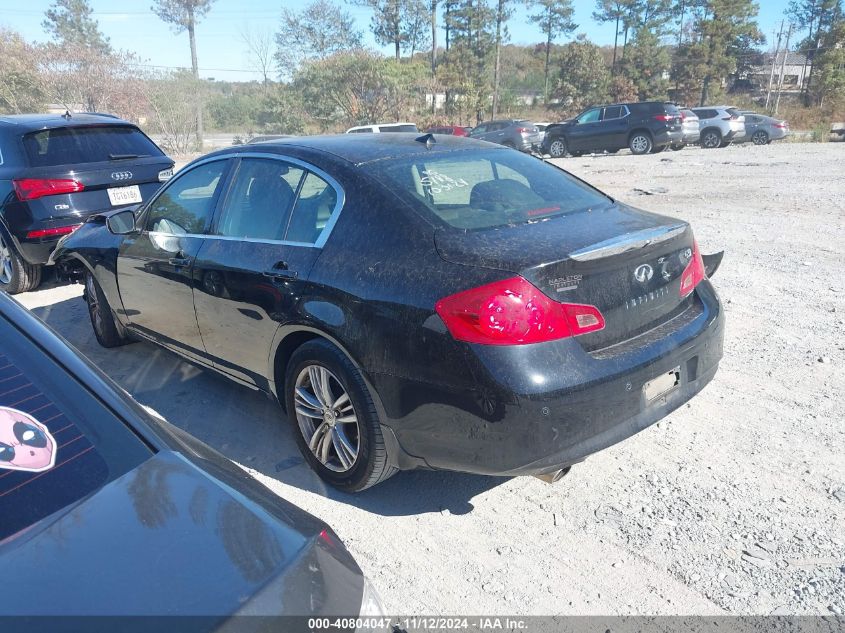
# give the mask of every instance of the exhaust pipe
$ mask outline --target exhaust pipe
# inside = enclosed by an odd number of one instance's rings
[[[533,475],[537,478],[547,483],[551,484],[555,483],[559,481],[571,471],[571,466],[568,466],[562,469],[548,473]]]

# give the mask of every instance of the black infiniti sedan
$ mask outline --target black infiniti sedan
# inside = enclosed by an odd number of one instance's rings
[[[378,601],[350,554],[325,524],[275,495],[238,467],[191,436],[150,414],[6,294],[0,292],[0,565],[11,575],[0,593],[0,616],[4,631],[249,630],[306,630],[309,617],[378,615]],[[169,617],[154,625],[139,616]]]
[[[535,474],[554,480],[572,464],[649,426],[697,394],[713,377],[722,354],[724,315],[688,223],[624,206],[567,173],[536,158],[483,142],[445,136],[393,134],[301,138],[223,150],[193,161],[137,211],[96,216],[58,246],[57,257],[66,275],[83,281],[94,330],[101,345],[116,346],[140,336],[240,382],[278,397],[305,457],[321,477],[343,490],[363,490],[403,469],[430,468],[503,475]]]

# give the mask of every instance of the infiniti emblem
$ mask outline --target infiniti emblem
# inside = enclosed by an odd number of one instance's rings
[[[654,271],[651,265],[647,264],[643,264],[635,269],[634,274],[634,278],[640,283],[645,283],[651,280],[654,274]]]
[[[118,181],[122,181],[132,179],[133,175],[131,171],[122,171],[120,172],[115,172],[111,173],[111,179]]]

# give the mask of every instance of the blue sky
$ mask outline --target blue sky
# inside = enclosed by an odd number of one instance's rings
[[[258,73],[250,71],[244,44],[239,34],[244,30],[275,30],[282,6],[298,9],[307,4],[307,0],[217,0],[209,14],[197,28],[198,54],[202,76],[230,80],[258,79]],[[115,47],[133,51],[151,65],[170,67],[190,67],[190,53],[186,34],[176,35],[151,12],[152,0],[90,0],[102,30],[111,40]],[[40,24],[53,0],[29,0],[25,3],[8,0],[0,0],[0,24],[20,31],[27,39],[41,41],[47,39]],[[600,44],[608,44],[613,42],[613,25],[599,25],[591,19],[595,1],[575,0],[575,20],[579,24],[578,33],[584,33],[592,40]],[[512,43],[531,44],[543,40],[536,26],[527,21],[528,10],[518,5],[515,17],[508,24]],[[770,44],[774,39],[772,34],[779,26],[789,0],[761,0],[759,23]],[[369,31],[370,10],[346,4],[345,9],[353,15],[369,46],[377,48]]]

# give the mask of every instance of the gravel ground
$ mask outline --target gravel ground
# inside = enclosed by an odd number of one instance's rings
[[[186,363],[144,342],[109,351],[96,346],[78,286],[50,287],[18,297],[142,402],[224,453],[284,497],[331,523],[378,589],[390,614],[828,614],[845,612],[845,282],[845,144],[778,144],[708,151],[693,149],[643,157],[627,155],[569,158],[559,164],[620,199],[643,208],[684,218],[693,224],[703,253],[726,249],[725,260],[715,279],[729,318],[724,358],[715,380],[695,399],[655,426],[575,467],[569,476],[552,486],[533,478],[504,479],[435,472],[402,473],[363,494],[351,497],[328,489],[305,466],[276,406],[263,396]]]

